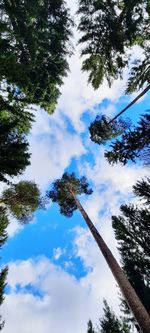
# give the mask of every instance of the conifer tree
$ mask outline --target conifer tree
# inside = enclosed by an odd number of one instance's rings
[[[7,177],[12,177],[21,174],[24,170],[30,163],[29,159],[30,155],[28,151],[29,145],[26,139],[24,134],[19,133],[18,129],[17,131],[16,121],[12,121],[7,119],[8,118],[2,118],[1,116],[0,131],[0,181],[9,182]]]
[[[72,23],[69,12],[64,1],[65,0],[37,0],[16,1],[10,0],[2,0],[0,4],[0,16],[1,20],[0,27],[0,43],[1,47],[0,62],[0,82],[7,82],[10,88],[10,96],[15,94],[16,99],[20,99],[27,104],[33,103],[38,104],[50,113],[54,111],[57,99],[60,93],[59,87],[62,85],[63,79],[68,70],[68,64],[66,58],[70,52],[69,39],[71,34],[71,30]]]
[[[141,207],[132,205],[123,205],[120,207],[121,215],[117,217],[115,216],[112,217],[114,232],[115,230],[115,235],[118,242],[118,248],[121,255],[122,266],[127,275],[129,280],[148,312],[150,315],[150,284],[149,280],[150,272],[150,250],[149,246],[150,242],[150,210],[149,212],[150,204],[149,196],[150,190],[150,178],[140,181],[134,186],[134,192],[142,201]],[[125,302],[123,302],[123,307],[125,312],[129,314],[129,310],[127,307]]]
[[[120,319],[118,318],[109,306],[105,299],[104,301],[104,307],[103,309],[104,313],[103,317],[99,320],[99,323],[97,333],[131,333],[129,325],[124,321],[126,320]]]
[[[142,158],[147,160],[150,152],[149,150],[150,146],[150,141],[149,137],[150,131],[150,115],[148,114],[144,114],[140,119],[138,123],[134,128],[127,131],[127,129],[120,139],[116,139],[111,145],[112,150],[111,151],[107,151],[105,152],[105,156],[109,162],[109,163],[113,164],[119,162],[120,162],[125,165],[129,160],[135,162],[138,157],[139,159],[143,151],[145,152],[145,156]]]
[[[113,80],[122,77],[123,69],[129,64],[130,56],[128,51],[134,45],[139,45],[143,51],[145,58],[143,62],[139,64],[137,56],[135,59],[137,65],[133,65],[129,79],[128,86],[128,92],[136,90],[145,83],[150,83],[149,76],[149,49],[148,45],[149,35],[149,26],[150,8],[148,0],[127,1],[125,0],[121,1],[99,0],[101,1],[87,0],[78,0],[79,5],[78,14],[80,17],[79,27],[78,28],[82,35],[79,41],[83,46],[81,55],[87,58],[83,61],[82,70],[89,72],[89,83],[90,81],[96,90],[103,82],[105,78],[111,86]],[[140,74],[142,66],[142,73]]]
[[[71,174],[65,173],[64,174],[61,179],[56,180],[53,184],[52,190],[47,193],[47,195],[53,202],[57,202],[60,207],[60,213],[68,217],[72,216],[74,211],[78,208],[80,211],[95,240],[106,261],[114,276],[122,292],[125,297],[128,304],[132,310],[137,321],[143,332],[144,333],[149,333],[150,323],[150,317],[141,302],[116,260],[90,219],[80,203],[76,196],[83,193],[88,194],[88,195],[92,193],[92,190],[88,188],[88,183],[85,177],[83,177],[80,179],[77,178],[74,173]]]
[[[0,207],[0,249],[6,241],[7,239],[7,234],[6,229],[9,223],[7,215],[6,210],[4,207]],[[4,290],[6,283],[6,279],[8,270],[7,267],[5,267],[0,269],[0,306],[3,302],[4,298]],[[4,326],[4,320],[3,322],[1,315],[0,317],[0,331]]]
[[[93,327],[92,321],[90,319],[88,322],[87,329],[87,333],[96,333]]]
[[[19,183],[11,185],[11,186],[2,192],[0,199],[0,203],[6,207],[8,211],[22,223],[26,223],[30,221],[33,217],[33,213],[37,210],[36,209],[42,206],[42,200],[40,197],[40,192],[37,186],[34,182],[28,181],[20,181]]]

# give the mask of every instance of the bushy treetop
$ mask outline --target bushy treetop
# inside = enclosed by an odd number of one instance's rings
[[[110,118],[104,115],[98,115],[95,120],[96,121],[92,122],[89,128],[89,129],[91,136],[92,137],[90,137],[92,141],[98,144],[104,144],[109,140],[116,137],[117,136],[122,134],[127,127],[129,127],[129,121],[126,120],[126,121],[121,118],[117,119],[112,122]]]
[[[0,199],[3,204],[5,204],[6,207],[14,216],[16,218],[22,223],[26,223],[30,221],[33,217],[33,214],[37,208],[41,207],[40,192],[37,186],[34,182],[28,181],[20,181],[19,183],[11,185],[9,188],[3,191]]]
[[[77,208],[77,207],[76,203],[72,194],[72,192],[76,195],[84,193],[88,195],[92,194],[92,189],[89,189],[89,186],[85,176],[80,178],[80,179],[75,176],[75,172],[70,174],[66,172],[67,173],[64,173],[61,179],[57,179],[53,184],[52,190],[50,190],[47,194],[47,195],[53,202],[57,202],[59,204],[60,208],[60,213],[68,217],[72,217],[73,213]]]

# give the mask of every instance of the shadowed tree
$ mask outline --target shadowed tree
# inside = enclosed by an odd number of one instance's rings
[[[0,198],[0,202],[1,204],[6,206],[6,207],[10,213],[22,223],[28,223],[32,218],[33,220],[33,214],[36,210],[38,208],[42,206],[42,200],[40,197],[40,192],[37,186],[34,182],[26,181],[20,181],[19,183],[12,185],[7,189],[3,191]]]
[[[123,205],[120,207],[121,215],[117,217],[115,216],[112,217],[114,232],[115,230],[115,236],[118,242],[118,247],[121,257],[122,266],[127,275],[130,282],[134,288],[137,294],[141,300],[148,313],[150,314],[150,283],[149,279],[150,273],[150,246],[149,248],[150,240],[150,210],[149,212],[150,204],[150,180],[149,178],[138,182],[133,188],[134,192],[142,201],[141,207],[132,205]],[[129,314],[129,310],[124,301],[123,303],[123,308],[126,313]],[[133,319],[131,313],[129,318]]]
[[[89,128],[89,129],[91,136],[91,140],[98,144],[104,144],[109,140],[116,137],[123,133],[126,129],[130,129],[131,125],[131,121],[129,119],[123,120],[122,118],[118,118],[124,113],[133,105],[143,96],[145,95],[150,88],[150,84],[124,108],[114,117],[111,120],[110,118],[105,116],[106,115],[97,116],[94,122],[92,122]]]
[[[119,135],[120,135],[124,132],[126,128],[128,128],[130,124],[129,121],[125,121],[122,119],[114,120],[112,123],[110,118],[105,116],[106,115],[100,115],[102,116],[97,116],[94,122],[92,122],[89,128],[90,134],[91,135],[90,137],[92,141],[98,144],[105,144],[107,141],[108,140],[112,139]]]
[[[105,156],[111,165],[115,163],[120,162],[125,165],[130,159],[134,163],[138,157],[139,159],[143,151],[145,152],[145,156],[143,156],[142,160],[147,160],[150,152],[149,147],[150,149],[150,115],[146,114],[144,114],[140,119],[137,125],[132,130],[124,131],[126,132],[122,135],[121,139],[116,139],[111,145],[112,150],[111,151],[107,151],[105,152]]]
[[[16,125],[16,121],[11,120],[7,121],[9,120],[7,118],[3,118],[2,122],[0,124],[0,181],[9,182],[7,178],[8,176],[11,177],[16,176],[22,173],[24,170],[30,163],[29,161],[30,155],[28,151],[29,145],[25,138],[25,135],[20,133],[17,129]]]
[[[6,81],[10,88],[9,95],[22,100],[26,104],[34,103],[39,105],[44,108],[51,114],[54,110],[63,80],[67,73],[68,69],[67,57],[70,53],[69,38],[70,40],[72,22],[70,18],[69,10],[66,7],[65,1],[61,0],[28,0],[24,1],[2,0],[0,4],[0,44],[1,48],[0,61],[0,82]]]
[[[87,326],[87,333],[96,333],[93,327],[92,321],[90,320],[89,319]]]
[[[7,234],[6,229],[9,223],[7,215],[6,210],[4,207],[0,207],[0,249],[6,241],[7,239]],[[4,300],[4,290],[6,283],[6,278],[8,270],[6,266],[5,268],[1,268],[0,273],[0,304],[1,306]],[[0,315],[0,331],[4,326],[4,322]]]
[[[115,78],[121,77],[122,79],[123,69],[129,65],[130,55],[129,51],[133,45],[139,45],[144,53],[145,59],[140,66],[137,62],[137,71],[134,64],[130,77],[129,75],[128,93],[134,90],[146,82],[150,83],[148,66],[149,52],[149,47],[147,46],[149,39],[149,18],[150,8],[148,0],[138,0],[134,1],[118,0],[120,1],[101,0],[97,1],[93,0],[78,0],[78,12],[80,19],[78,28],[81,33],[81,37],[79,43],[83,46],[81,54],[85,59],[82,66],[82,70],[89,72],[89,83],[90,81],[96,90],[103,82],[105,78],[110,86]],[[141,66],[142,66],[143,80],[141,78],[139,85],[138,78],[139,80]]]
[[[99,323],[97,333],[131,333],[129,325],[124,321],[126,320],[119,319],[112,310],[107,303],[105,299],[104,301],[104,307],[103,309],[104,313],[103,317],[99,320]]]
[[[60,207],[60,212],[64,215],[68,217],[72,216],[74,211],[78,208],[80,211],[95,240],[106,261],[114,276],[128,304],[132,310],[137,321],[143,332],[144,333],[149,333],[150,323],[150,318],[148,314],[122,270],[113,255],[109,249],[101,236],[95,227],[80,203],[76,196],[83,193],[87,194],[91,194],[92,190],[88,188],[88,183],[85,177],[83,177],[80,179],[77,178],[74,173],[71,174],[65,173],[60,180],[56,180],[53,184],[53,188],[46,194],[53,202],[57,202]]]

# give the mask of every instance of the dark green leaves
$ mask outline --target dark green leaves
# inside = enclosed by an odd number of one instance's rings
[[[68,9],[66,8],[63,0],[45,0],[41,1],[29,0],[22,2],[7,1],[1,1],[0,8],[1,19],[0,32],[0,44],[1,48],[0,63],[0,81],[6,79],[7,83],[19,88],[21,95],[17,97],[22,99],[26,104],[33,103],[37,104],[46,109],[49,113],[53,113],[60,92],[59,89],[68,70],[68,65],[66,57],[70,52],[69,40],[71,33],[70,29],[72,25]]]
[[[119,162],[120,162],[125,165],[129,160],[135,162],[137,158],[138,158],[142,155],[143,150],[149,154],[150,150],[144,150],[150,147],[150,115],[146,114],[141,117],[141,118],[137,126],[135,127],[131,130],[127,131],[122,135],[121,139],[118,139],[114,142],[111,145],[112,150],[110,151],[106,151],[104,156],[108,159],[109,163],[113,164]],[[148,159],[148,156],[143,157],[143,159]]]
[[[61,179],[56,180],[53,184],[53,188],[47,194],[48,197],[51,198],[53,202],[57,202],[59,204],[60,208],[60,213],[68,217],[72,217],[73,213],[77,208],[77,206],[73,196],[73,193],[76,197],[76,195],[84,193],[88,195],[92,194],[92,190],[87,186],[89,186],[87,181],[85,177],[81,177],[80,179],[77,178],[74,173],[69,174],[65,172]]]
[[[150,29],[149,28],[149,1],[142,0],[138,1],[131,1],[87,0],[79,0],[78,14],[80,19],[78,28],[82,36],[78,42],[83,45],[81,55],[87,58],[83,61],[82,70],[89,72],[89,82],[91,82],[95,90],[103,83],[104,79],[106,79],[110,87],[114,79],[122,78],[123,70],[129,63],[130,59],[130,55],[127,51],[134,45],[138,45],[143,49],[145,59],[143,63],[132,70],[131,71],[131,76],[129,77],[128,92],[135,90],[142,86],[145,82],[149,82],[149,50],[148,45]]]
[[[92,141],[98,144],[105,144],[106,141],[111,139],[117,136],[122,134],[122,133],[127,127],[129,125],[128,122],[120,118],[119,120],[115,120],[112,122],[111,123],[111,119],[103,115],[99,116],[97,116],[94,122],[90,125],[89,129],[91,136],[92,137],[90,137]]]
[[[1,197],[1,201],[13,215],[15,217],[22,223],[26,223],[30,221],[33,217],[33,213],[40,205],[40,192],[37,186],[34,182],[24,181],[20,181],[19,183],[12,185],[2,193]]]

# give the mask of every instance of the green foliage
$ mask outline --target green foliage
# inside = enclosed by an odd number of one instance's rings
[[[137,182],[133,187],[133,191],[137,197],[139,197],[142,201],[143,203],[143,200],[146,205],[150,206],[150,178],[146,178],[146,180],[142,179],[142,180]]]
[[[87,333],[96,333],[93,327],[92,321],[90,320],[89,320],[88,324],[87,327],[88,325],[87,329]]]
[[[0,123],[4,122],[8,124],[11,124],[13,129],[17,131],[21,134],[28,134],[31,128],[32,122],[34,121],[34,117],[33,114],[26,109],[21,106],[20,106],[19,102],[17,102],[14,100],[11,102],[7,99],[1,96],[0,97]]]
[[[4,300],[4,291],[6,284],[6,279],[8,271],[8,268],[7,267],[3,268],[0,272],[0,304],[1,306]],[[2,330],[4,326],[5,322],[4,320],[3,322],[1,315],[0,317],[0,330]]]
[[[129,121],[125,121],[121,118],[112,122],[110,118],[105,116],[106,115],[102,115],[100,116],[96,116],[96,118],[94,122],[92,122],[89,128],[90,133],[91,135],[90,137],[92,141],[98,144],[104,144],[109,140],[116,137],[116,136],[121,135],[124,131],[125,129],[129,127]]]
[[[142,151],[147,152],[147,153],[143,158],[147,160],[148,159],[148,155],[150,151],[145,149],[150,147],[149,132],[150,134],[149,126],[150,128],[150,115],[146,114],[144,114],[141,118],[137,126],[135,127],[131,130],[127,131],[122,135],[121,139],[118,139],[114,142],[111,145],[112,150],[111,151],[107,151],[105,152],[105,156],[110,164],[113,164],[119,162],[125,165],[130,159],[133,162],[135,162],[137,158],[141,157]]]
[[[126,93],[131,93],[142,88],[145,84],[150,84],[150,47],[145,47],[144,54],[144,60],[138,59],[133,62],[133,65],[131,69],[129,78],[127,86]]]
[[[6,211],[6,208],[2,207],[0,207],[0,249],[6,241],[7,239],[7,234],[6,229],[9,223]],[[6,283],[6,278],[8,270],[8,268],[6,267],[2,269],[1,268],[0,275],[0,306],[3,302],[4,298],[4,290]],[[1,315],[0,317],[0,331],[4,326],[4,321],[2,321]]]
[[[26,104],[33,103],[38,104],[49,112],[53,113],[60,92],[59,89],[68,70],[68,64],[66,58],[70,52],[69,39],[71,34],[70,30],[72,25],[68,9],[67,9],[63,0],[28,0],[24,1],[2,0],[0,4],[0,14],[1,18],[0,27],[0,45],[1,49],[0,62],[0,81],[6,80],[11,87],[11,91],[15,91],[16,99],[23,100]],[[19,88],[17,95],[15,90]],[[11,97],[12,92],[9,93]]]
[[[7,215],[6,208],[0,206],[0,249],[5,242],[6,242],[7,238],[7,234],[6,229],[9,223]]]
[[[1,196],[1,201],[14,216],[15,217],[22,223],[26,223],[30,221],[33,217],[33,213],[37,208],[41,206],[40,196],[40,192],[37,186],[34,182],[26,181],[21,181],[18,183],[10,186],[8,189],[4,190]]]
[[[57,179],[53,184],[53,186],[51,190],[47,193],[47,195],[53,202],[57,202],[60,207],[60,213],[68,217],[72,217],[73,213],[77,208],[77,207],[76,203],[72,194],[72,192],[76,195],[84,193],[88,195],[92,194],[92,190],[88,188],[88,183],[85,177],[81,177],[80,179],[77,178],[74,173],[68,174],[69,173],[64,173],[61,179]]]
[[[105,299],[104,301],[104,314],[103,318],[100,319],[99,324],[98,332],[96,333],[130,333],[130,329],[127,323],[123,320],[117,318],[117,317],[111,309],[107,303]]]
[[[149,39],[149,1],[147,0],[128,1],[124,0],[115,1],[105,0],[78,0],[79,5],[78,12],[80,19],[78,28],[82,35],[79,41],[83,46],[81,55],[85,58],[82,68],[85,71],[89,72],[89,83],[90,81],[96,90],[102,83],[105,78],[110,86],[115,78],[122,78],[123,68],[129,64],[130,56],[128,50],[134,45],[139,45],[145,52],[146,63],[149,58],[150,59],[148,46],[146,50],[146,43]],[[128,87],[128,92],[134,89],[134,90],[143,85],[143,83],[149,81],[149,72],[146,70],[148,65],[143,62],[142,65],[142,72],[144,75],[139,84],[137,72],[136,72],[133,66]]]
[[[141,208],[131,205],[122,205],[120,209],[121,211],[121,215],[117,217],[115,216],[112,217],[114,232],[115,230],[115,235],[118,242],[118,248],[121,255],[121,259],[123,268],[127,275],[129,280],[146,309],[150,314],[150,283],[149,279],[150,273],[150,250],[149,246],[150,242],[150,215],[149,206],[144,206],[143,207],[143,203]],[[149,205],[148,199],[150,191],[150,179],[139,182],[134,186],[134,192],[143,200],[144,199],[147,205]],[[124,308],[127,313],[129,312],[128,307],[123,304]],[[146,189],[148,189],[148,193],[146,193]]]
[[[15,126],[16,123],[17,122],[6,118],[3,113],[3,119],[0,124],[0,181],[8,182],[7,176],[8,176],[12,177],[22,173],[26,167],[26,166],[30,164],[29,160],[30,156],[28,149],[29,145],[25,138],[25,136],[19,132]]]

